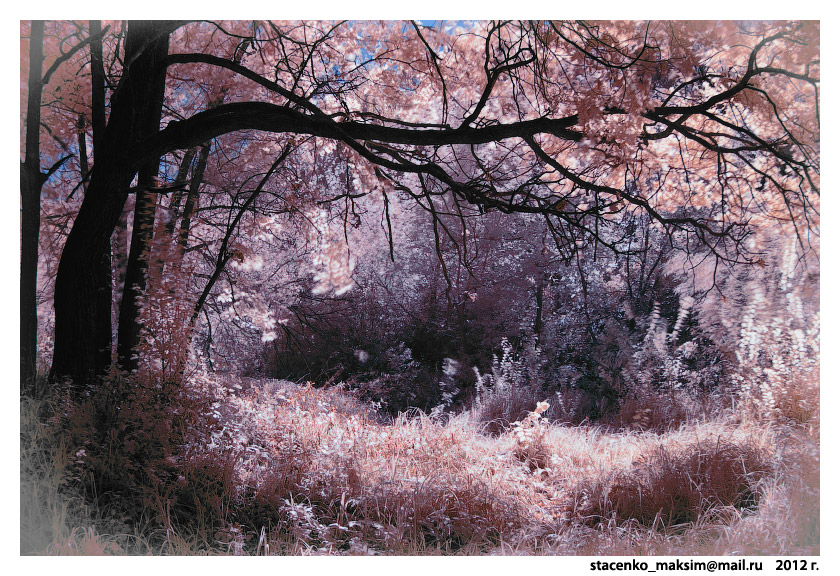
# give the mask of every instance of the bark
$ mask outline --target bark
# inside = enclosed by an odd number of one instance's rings
[[[20,170],[21,198],[21,265],[20,288],[20,368],[21,386],[26,385],[33,381],[36,375],[37,328],[37,301],[36,296],[37,286],[38,244],[40,228],[40,193],[45,180],[40,167],[40,110],[42,93],[43,39],[44,22],[40,21],[32,21],[31,28],[29,62],[28,97],[26,123],[25,158]]]
[[[147,133],[143,130],[154,124],[148,120],[155,113],[148,104],[157,92],[156,86],[161,74],[159,63],[167,54],[169,26],[164,29],[154,23],[130,22],[126,35],[126,60],[129,64],[121,83],[112,95],[110,116],[102,138],[102,146],[96,150],[95,164],[86,194],[64,248],[57,273],[55,292],[55,345],[51,374],[53,378],[70,378],[77,386],[91,381],[108,370],[111,362],[111,289],[110,240],[122,212],[130,185],[138,169],[122,161]]]
[[[544,296],[544,287],[545,283],[544,279],[544,275],[542,272],[538,275],[536,290],[536,313],[534,326],[535,348],[539,347],[542,338],[543,324]]]
[[[547,257],[549,252],[545,234],[543,234],[540,256],[537,261],[536,290],[536,315],[534,325],[535,348],[539,347],[542,341],[542,337],[544,325],[544,310],[545,290],[547,279],[547,274],[546,270],[548,266]]]
[[[77,121],[77,142],[79,153],[80,176],[83,182],[87,179],[89,170],[89,162],[87,153],[86,134],[86,128],[84,116],[80,114]]]
[[[36,295],[37,285],[38,245],[40,222],[40,192],[43,181],[39,170],[32,171],[22,163],[20,176],[21,186],[21,265],[20,288],[20,367],[21,387],[33,382],[36,375],[37,329],[37,300]]]
[[[112,325],[117,327],[119,319],[127,268],[131,237],[128,226],[129,217],[134,211],[134,200],[129,196],[122,210],[115,229],[112,235],[111,240],[113,290],[112,299]],[[112,333],[112,345],[116,350],[116,331]]]
[[[137,361],[135,350],[140,340],[141,327],[139,318],[142,306],[141,301],[147,286],[148,261],[153,235],[156,210],[156,195],[148,191],[141,191],[136,194],[134,217],[130,250],[125,271],[125,277],[119,315],[117,352],[119,366],[130,373],[137,369]]]
[[[145,158],[159,156],[176,149],[183,149],[234,131],[243,130],[258,130],[277,133],[290,133],[316,136],[349,142],[367,140],[397,144],[425,146],[440,146],[460,144],[482,144],[510,138],[521,138],[542,133],[551,134],[565,140],[580,141],[583,134],[570,129],[578,122],[576,115],[558,119],[542,118],[511,123],[458,129],[429,129],[402,128],[350,121],[338,122],[321,112],[317,114],[306,114],[286,107],[265,102],[234,102],[200,112],[189,118],[170,122],[166,128],[145,142],[136,156],[125,158],[131,162],[142,162]]]

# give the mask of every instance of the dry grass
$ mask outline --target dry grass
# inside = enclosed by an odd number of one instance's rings
[[[819,428],[811,420],[795,425],[731,416],[690,423],[663,432],[549,425],[535,414],[523,426],[488,436],[470,412],[437,420],[417,412],[384,424],[345,392],[301,387],[270,398],[256,391],[226,397],[215,410],[220,415],[209,443],[197,444],[161,459],[152,474],[146,469],[141,527],[116,524],[75,497],[77,512],[62,507],[82,469],[96,463],[74,456],[79,448],[66,442],[79,435],[52,435],[31,402],[22,401],[22,485],[22,550],[28,553],[281,554],[659,554],[706,553],[819,554]],[[137,507],[129,509],[137,523]]]
[[[719,439],[705,440],[677,451],[660,446],[642,455],[630,470],[621,470],[606,482],[602,477],[586,483],[581,490],[585,500],[579,511],[598,523],[611,518],[622,524],[632,520],[647,528],[671,529],[692,524],[704,517],[714,521],[729,508],[745,513],[757,511],[761,481],[771,474],[769,457],[758,447],[738,444]]]
[[[83,498],[76,487],[79,474],[75,449],[46,422],[56,408],[51,403],[23,397],[20,408],[21,429],[20,442],[21,463],[20,470],[20,555],[76,555],[143,554],[151,551],[140,526],[130,526],[118,512],[100,504],[92,505]]]

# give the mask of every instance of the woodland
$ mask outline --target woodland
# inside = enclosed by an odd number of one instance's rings
[[[20,21],[20,553],[26,555],[522,555],[820,554],[820,24],[804,21],[143,21]]]

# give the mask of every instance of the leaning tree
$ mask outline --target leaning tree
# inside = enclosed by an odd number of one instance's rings
[[[189,198],[188,169],[204,150],[220,157],[249,145],[250,154],[230,155],[239,174],[250,175],[250,187],[239,206],[244,211],[267,192],[292,200],[303,192],[276,175],[300,146],[313,145],[342,154],[353,178],[326,177],[323,202],[374,193],[386,204],[393,193],[410,196],[429,213],[435,235],[442,233],[441,200],[455,209],[535,214],[546,222],[558,251],[570,257],[585,243],[620,252],[627,242],[619,222],[642,214],[688,248],[702,248],[714,259],[748,262],[751,225],[757,218],[790,221],[804,246],[819,221],[819,24],[810,22],[460,22],[427,26],[414,22],[132,22],[88,26],[89,59],[78,68],[79,83],[92,93],[88,110],[76,108],[93,128],[93,166],[78,173],[84,196],[63,250],[55,283],[55,336],[52,375],[83,382],[107,371],[112,362],[111,241],[129,196],[135,196],[134,222],[117,337],[120,363],[130,369],[142,336],[137,296],[145,290],[158,207]],[[226,241],[240,223],[235,210],[222,231],[213,269],[220,272],[235,255]],[[64,95],[50,94],[50,106],[60,106]],[[31,26],[31,44],[38,42],[37,26]],[[40,74],[33,61],[29,74]]]

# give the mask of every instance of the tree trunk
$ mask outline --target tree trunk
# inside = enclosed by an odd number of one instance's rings
[[[173,194],[167,208],[168,215],[164,229],[164,232],[167,238],[172,238],[177,224],[180,204],[184,194],[184,189],[178,189]],[[193,147],[185,151],[184,155],[180,163],[178,172],[174,181],[178,184],[186,183],[187,177],[198,149]]]
[[[106,123],[105,100],[105,77],[101,33],[101,21],[91,20],[89,24],[89,33],[91,38],[98,38],[91,42],[91,83],[92,87],[91,98],[91,119],[94,154],[97,148],[101,148],[101,141],[104,136]]]
[[[536,277],[536,315],[534,325],[534,342],[535,348],[538,348],[542,342],[544,323],[544,306],[545,289],[547,278],[548,256],[549,252],[547,244],[546,233],[544,232],[542,238],[542,242],[540,254],[537,260],[536,267],[537,272]]]
[[[113,288],[112,301],[112,326],[118,326],[119,317],[125,282],[131,238],[128,227],[129,216],[134,210],[134,200],[129,197],[126,201],[117,223],[116,227],[111,238],[112,268],[112,284]],[[112,349],[117,350],[116,329],[112,333]]]
[[[131,245],[127,265],[119,318],[117,342],[118,360],[120,367],[130,373],[138,368],[137,350],[141,334],[141,299],[146,291],[149,260],[154,236],[157,195],[147,189],[138,191],[136,195]],[[145,109],[142,118],[140,138],[159,131],[165,90],[165,74],[161,74],[157,78],[153,78],[147,100],[143,104]],[[138,186],[150,188],[156,184],[160,162],[159,158],[152,158],[141,167],[138,176]],[[162,42],[158,41],[156,46],[150,49],[156,62],[162,61],[168,54],[168,37]]]
[[[198,201],[198,197],[206,166],[210,150],[210,144],[206,143],[201,147],[198,161],[195,170],[191,179],[187,197],[185,203],[179,230],[177,243],[179,248],[179,258],[182,258],[187,248],[188,238],[191,225],[191,220]]]
[[[40,193],[45,180],[40,167],[40,112],[42,92],[43,38],[44,22],[35,20],[31,24],[29,63],[28,95],[26,125],[25,158],[20,170],[21,200],[21,265],[20,288],[20,369],[21,385],[25,386],[34,380],[36,373],[37,334],[37,294],[38,243],[40,228]]]
[[[77,120],[77,142],[79,153],[80,176],[83,182],[87,179],[89,171],[89,161],[87,153],[86,130],[86,125],[84,115],[80,114]],[[85,189],[84,184],[81,188]]]
[[[158,130],[160,118],[159,109],[153,104],[164,80],[164,69],[158,65],[167,56],[169,25],[149,22],[131,22],[127,28],[125,48],[128,67],[111,99],[111,111],[100,148],[95,151],[95,163],[88,189],[62,254],[56,279],[55,296],[55,344],[51,375],[55,378],[69,378],[78,386],[108,371],[111,361],[111,289],[110,240],[123,209],[135,172],[124,161],[140,138]]]
[[[118,330],[118,362],[121,368],[129,372],[136,370],[137,366],[136,348],[140,341],[141,323],[140,324],[141,300],[147,286],[148,259],[153,238],[156,209],[156,194],[146,191],[139,191],[136,196],[135,209],[130,251],[125,272],[125,280],[120,307]]]
[[[544,296],[545,278],[544,271],[540,270],[537,280],[536,293],[536,310],[534,326],[535,348],[541,344],[543,325]]]
[[[20,172],[21,190],[21,265],[20,288],[20,368],[21,387],[31,383],[36,375],[37,331],[37,286],[38,246],[40,222],[40,193],[43,182],[40,170],[33,170],[22,163]]]

